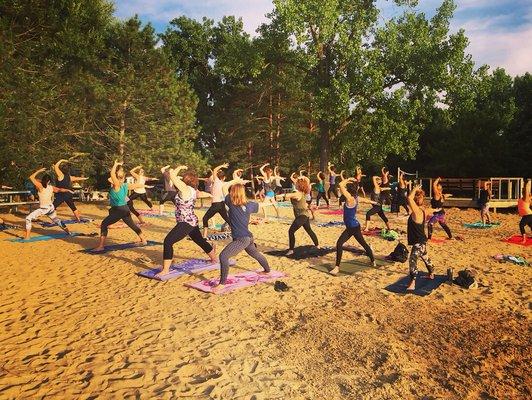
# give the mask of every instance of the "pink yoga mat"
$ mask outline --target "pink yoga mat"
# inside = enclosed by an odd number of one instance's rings
[[[362,231],[363,234],[367,236],[379,236],[381,232],[381,229],[379,228],[373,228],[375,229],[371,229],[368,231]]]
[[[327,215],[343,215],[343,210],[326,210],[320,211],[322,210],[318,211],[322,214]]]
[[[503,239],[502,240],[502,241],[513,244],[516,244],[524,246],[532,246],[532,239],[531,237],[527,237],[527,239],[525,243],[522,243],[522,236],[520,235],[515,235],[509,238]]]
[[[261,283],[268,282],[286,276],[285,272],[276,271],[272,271],[267,275],[257,274],[261,271],[248,271],[243,273],[231,275],[228,276],[224,289],[220,294],[228,293],[240,288],[251,286]],[[212,293],[212,288],[218,284],[219,278],[207,280],[184,284],[185,286],[196,289],[203,292]]]
[[[159,278],[155,278],[155,275],[161,270],[162,266],[158,266],[154,268],[137,273],[140,276],[161,281],[165,281],[179,277],[186,274],[190,274],[208,271],[217,269],[220,267],[219,263],[212,263],[208,260],[198,259],[191,259],[178,264],[172,264],[169,273]],[[230,265],[234,265],[235,261],[230,259]]]
[[[438,244],[442,244],[446,242],[448,240],[445,238],[434,238],[434,237],[430,239],[430,242],[433,243]]]

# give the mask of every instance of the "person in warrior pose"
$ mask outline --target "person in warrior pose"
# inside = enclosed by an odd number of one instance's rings
[[[32,225],[32,221],[44,215],[48,217],[58,226],[70,235],[69,231],[65,224],[58,218],[54,207],[52,198],[54,193],[64,193],[71,192],[70,189],[55,187],[51,184],[51,178],[49,174],[44,174],[40,180],[36,179],[37,175],[45,171],[45,168],[41,168],[33,173],[29,178],[37,190],[39,201],[39,207],[28,215],[25,217],[26,230],[24,239],[26,240],[30,238]]]
[[[445,211],[443,205],[445,200],[445,196],[443,193],[442,186],[440,182],[442,178],[438,177],[433,183],[433,195],[431,201],[431,207],[433,210],[433,214],[429,220],[428,225],[428,239],[430,240],[432,237],[434,225],[437,221],[446,233],[449,239],[452,239],[452,234],[448,226],[445,221]]]
[[[64,201],[72,211],[76,219],[80,222],[81,218],[80,212],[77,208],[73,200],[73,196],[72,185],[73,183],[87,180],[88,178],[84,177],[70,176],[70,168],[68,164],[68,160],[62,159],[54,164],[54,170],[57,178],[56,187],[59,188],[66,189],[66,191],[58,192],[53,203],[55,209],[57,209]]]
[[[347,179],[342,179],[339,185],[339,189],[346,200],[344,204],[343,215],[345,229],[337,241],[336,248],[336,266],[328,273],[335,275],[339,273],[343,250],[343,245],[353,236],[364,249],[372,265],[376,266],[374,255],[372,249],[365,240],[362,234],[360,224],[356,216],[357,208],[359,203],[359,199],[357,194],[358,190],[358,183],[355,178],[349,178]],[[365,198],[363,202],[368,202]]]
[[[248,201],[245,192],[245,181],[236,182],[230,188],[225,200],[228,210],[232,237],[233,241],[226,246],[220,254],[220,280],[218,285],[213,288],[212,293],[219,293],[223,291],[226,283],[229,271],[229,258],[235,256],[244,250],[248,255],[257,260],[263,269],[263,274],[267,274],[271,271],[267,260],[263,254],[259,252],[254,242],[254,238],[249,229],[249,225],[250,215],[259,211],[259,203]]]
[[[292,255],[295,247],[295,233],[299,228],[303,227],[310,237],[317,248],[319,246],[318,239],[311,227],[310,220],[311,212],[306,201],[306,194],[309,193],[311,188],[309,179],[305,177],[300,177],[295,181],[296,192],[285,195],[285,199],[290,200],[292,204],[295,218],[289,229],[289,250],[287,255]]]
[[[388,219],[385,214],[382,207],[383,199],[381,187],[382,179],[376,175],[372,177],[374,188],[372,192],[371,191],[370,199],[372,207],[366,214],[366,225],[364,231],[368,231],[371,218],[372,215],[377,214],[383,220],[385,224],[387,229],[390,230],[390,227]]]
[[[156,178],[145,177],[145,172],[142,166],[138,166],[130,170],[130,174],[135,178],[135,182],[145,186],[134,189],[133,192],[129,198],[132,202],[139,197],[151,210],[153,207],[153,205],[147,196],[146,188],[145,184],[147,180],[155,180]]]
[[[194,207],[197,194],[197,189],[199,181],[196,173],[192,171],[187,171],[182,178],[178,175],[180,171],[188,169],[186,166],[180,166],[175,169],[168,170],[170,179],[177,191],[174,201],[176,209],[175,213],[176,223],[175,227],[168,233],[164,240],[163,259],[163,267],[161,271],[154,276],[160,277],[168,273],[173,260],[173,245],[188,236],[196,244],[208,255],[211,262],[216,264],[216,253],[214,248],[202,235],[198,225],[198,218],[194,211]]]
[[[321,171],[316,175],[318,182],[316,186],[317,191],[316,206],[317,207],[319,207],[319,202],[322,197],[326,202],[327,206],[328,209],[329,207],[329,201],[326,194],[325,187],[325,174]]]
[[[424,200],[424,192],[419,185],[416,185],[408,196],[408,202],[411,212],[407,224],[407,233],[408,245],[412,246],[409,258],[409,266],[410,282],[406,291],[411,291],[415,290],[415,284],[418,272],[417,265],[418,259],[421,259],[428,271],[428,279],[434,279],[434,268],[427,254],[427,237],[425,234],[425,223],[426,217],[424,209],[422,208]]]
[[[406,215],[410,215],[410,209],[409,209],[407,200],[408,194],[408,186],[409,182],[405,181],[404,178],[404,173],[400,171],[399,178],[399,182],[397,194],[398,203],[397,210],[397,214],[399,214],[401,205],[406,211]]]
[[[336,172],[336,167],[332,164],[329,161],[328,165],[329,183],[329,187],[327,191],[327,197],[330,201],[332,199],[331,195],[333,195],[338,199],[339,199],[338,192],[338,188],[336,182],[337,177],[338,175]]]
[[[362,183],[362,178],[366,176],[362,173],[362,169],[360,166],[356,166],[355,177],[355,178],[358,183],[358,191],[362,191],[362,192],[363,197],[367,197],[366,196]]]
[[[274,189],[275,179],[272,168],[271,168],[269,162],[260,167],[260,171],[262,175],[262,179],[264,191],[264,206],[268,205],[272,205],[276,212],[277,217],[279,217],[279,212],[275,195]]]
[[[109,215],[101,222],[101,231],[99,245],[92,251],[103,251],[105,248],[105,242],[108,235],[109,226],[121,220],[125,223],[138,235],[140,244],[145,245],[148,243],[143,235],[142,231],[133,221],[129,207],[127,205],[127,194],[129,189],[134,189],[145,185],[138,183],[131,184],[125,183],[125,172],[121,162],[115,161],[110,172],[110,177],[112,185],[109,191],[109,200],[110,204]]]
[[[518,212],[521,217],[519,224],[520,233],[522,236],[522,242],[525,243],[527,242],[527,237],[525,231],[525,226],[528,226],[532,231],[532,215],[531,202],[532,204],[531,186],[532,184],[531,179],[528,179],[526,184],[522,191],[522,197],[518,201]]]

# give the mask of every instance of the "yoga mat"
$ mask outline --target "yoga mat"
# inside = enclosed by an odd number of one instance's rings
[[[66,220],[62,220],[63,223],[68,225],[69,224],[88,223],[93,221],[93,219],[83,218],[79,221],[75,219]],[[39,222],[39,224],[43,227],[52,227],[56,226],[56,224],[51,222]]]
[[[100,251],[93,251],[93,249],[85,249],[79,251],[81,252],[91,254],[102,254],[113,251],[134,248],[139,248],[158,245],[162,245],[162,243],[153,241],[148,241],[147,245],[139,245],[137,242],[123,243],[105,246],[104,250]]]
[[[516,244],[524,246],[532,246],[532,239],[531,237],[527,237],[527,239],[525,243],[522,243],[522,236],[520,235],[515,235],[509,238],[503,239],[501,240],[503,241],[512,244]]]
[[[464,223],[463,226],[467,228],[474,229],[485,229],[500,225],[500,222],[488,223],[485,224],[479,221],[478,221],[474,223]]]
[[[320,209],[319,213],[326,215],[343,215],[343,210],[325,210],[321,211]]]
[[[508,261],[506,262],[511,262],[517,265],[527,266],[529,264],[524,257],[519,256],[498,254],[492,257],[499,262]]]
[[[430,242],[436,244],[442,244],[447,242],[447,239],[445,238],[433,238],[429,239]]]
[[[213,270],[220,268],[220,263],[212,263],[208,260],[196,259],[192,259],[180,263],[171,265],[169,273],[159,278],[155,278],[155,276],[162,268],[162,266],[158,266],[154,268],[137,273],[141,277],[163,281],[167,281],[181,276],[186,275]],[[234,265],[236,263],[234,260],[230,260],[230,265]]]
[[[370,236],[379,236],[381,233],[382,229],[380,228],[374,228],[367,231],[362,230],[363,235]]]
[[[84,236],[84,235],[76,233],[71,233],[73,234],[69,235],[65,233],[59,233],[55,234],[45,235],[34,236],[27,240],[18,238],[16,239],[5,239],[11,242],[22,243],[28,243],[33,242],[46,241],[56,239],[72,237],[79,236]]]
[[[118,222],[108,226],[109,229],[120,229],[127,228],[128,226],[128,225],[122,222]],[[99,227],[101,227],[101,226],[100,222],[99,224],[95,224]]]
[[[414,291],[405,291],[410,282],[410,277],[406,276],[394,283],[385,287],[385,291],[386,290],[393,293],[404,294],[412,294],[420,296],[426,296],[431,294],[433,290],[437,289],[441,285],[447,280],[447,276],[443,275],[436,275],[434,279],[432,280],[426,278],[426,275],[419,273],[416,279],[416,286]]]
[[[344,222],[342,221],[328,221],[330,222],[322,223],[318,223],[317,226],[320,227],[333,227],[344,226]]]
[[[162,215],[159,213],[155,211],[145,210],[138,210],[139,214],[144,217],[151,218],[164,218],[169,217],[174,215],[174,213],[165,212],[164,211]]]
[[[223,290],[218,294],[225,294],[241,288],[255,285],[261,283],[272,281],[279,278],[286,277],[285,273],[278,271],[272,271],[267,275],[258,274],[257,271],[249,271],[239,274],[229,275]],[[200,281],[192,283],[184,283],[185,286],[207,293],[212,293],[212,288],[219,283],[219,278],[215,278],[215,279]]]
[[[207,236],[206,238],[207,240],[216,241],[223,240],[232,239],[232,236],[230,232],[224,232],[226,233],[212,234]]]
[[[308,245],[304,246],[299,246],[294,249],[294,254],[287,256],[286,254],[289,250],[273,250],[267,251],[264,253],[273,256],[282,257],[286,257],[291,259],[300,260],[310,258],[319,257],[335,252],[335,248],[331,247],[316,248],[315,246]]]
[[[366,271],[372,269],[376,269],[370,264],[369,257],[364,259],[348,260],[341,262],[340,267],[340,272],[335,276],[353,275],[360,272]],[[319,271],[325,272],[327,273],[334,268],[334,264],[327,264],[311,265],[310,267]],[[381,259],[376,259],[377,268],[382,266],[386,266],[391,264],[391,262]]]
[[[5,224],[0,224],[0,231],[1,231],[9,229],[18,229],[21,227],[15,226],[17,225]]]

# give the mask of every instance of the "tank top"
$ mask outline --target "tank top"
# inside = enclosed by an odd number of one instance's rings
[[[109,198],[111,207],[116,207],[125,206],[127,203],[127,187],[128,187],[126,183],[123,183],[117,191],[116,191],[112,186],[109,192]]]
[[[272,192],[273,192],[273,187],[272,189],[273,183],[273,178],[270,177],[267,181],[266,177],[263,181],[263,188],[265,193]]]
[[[335,185],[336,179],[336,175],[332,174],[330,174],[329,177],[329,182],[331,186],[334,185]]]
[[[225,198],[224,194],[223,193],[223,181],[216,177],[213,184],[211,188],[212,200],[213,204],[215,202],[223,202]]]
[[[190,198],[186,200],[183,200],[179,191],[177,193],[174,199],[174,203],[176,208],[175,213],[176,222],[183,222],[187,223],[192,226],[198,226],[198,218],[195,214],[194,209],[195,201],[197,196],[196,191],[193,187],[187,186],[187,187],[190,192]]]
[[[146,189],[144,187],[142,188],[138,188],[134,189],[134,192],[140,194],[144,194],[146,193]],[[141,184],[145,184],[146,180],[147,179],[143,176],[139,176],[139,179],[135,182]]]
[[[56,187],[61,188],[68,189],[72,189],[71,176],[68,174],[64,174],[63,180],[57,181],[56,183]]]
[[[322,181],[318,183],[317,182],[316,187],[317,191],[322,193],[325,192],[323,181]]]
[[[380,206],[382,203],[381,193],[375,193],[375,191],[372,191],[370,196],[370,200],[376,202],[378,202]]]
[[[530,203],[529,203],[524,200],[525,199],[519,198],[518,203],[518,212],[520,216],[524,216],[532,214],[532,211],[530,207]]]
[[[356,217],[356,215],[358,204],[353,207],[349,207],[345,201],[343,211],[343,218],[345,226],[349,228],[355,228],[359,226],[360,226],[360,224]]]
[[[299,200],[295,199],[291,199],[291,202],[293,207],[294,215],[296,218],[301,215],[305,216],[310,217],[310,213],[307,205],[306,196],[303,194]]]
[[[427,238],[425,234],[425,213],[423,210],[423,219],[422,223],[417,223],[413,220],[412,213],[408,219],[407,228],[407,233],[408,245],[423,244],[427,243]]]
[[[437,200],[434,198],[431,199],[431,207],[435,209],[440,208],[442,209],[439,211],[434,212],[434,214],[444,214],[445,212],[443,208],[443,197],[442,197],[438,200]]]
[[[39,204],[41,208],[46,208],[53,204],[52,195],[53,197],[53,187],[49,182],[46,188],[44,186],[42,190],[38,192],[39,200]]]

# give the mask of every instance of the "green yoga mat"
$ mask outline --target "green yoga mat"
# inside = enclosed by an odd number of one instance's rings
[[[357,273],[366,271],[372,269],[376,269],[369,262],[368,258],[360,260],[351,260],[345,261],[340,264],[340,271],[337,276],[353,275]],[[328,273],[335,265],[331,263],[324,264],[312,265],[309,267],[322,272]],[[376,259],[377,267],[380,267],[390,265],[390,263],[384,260]]]

